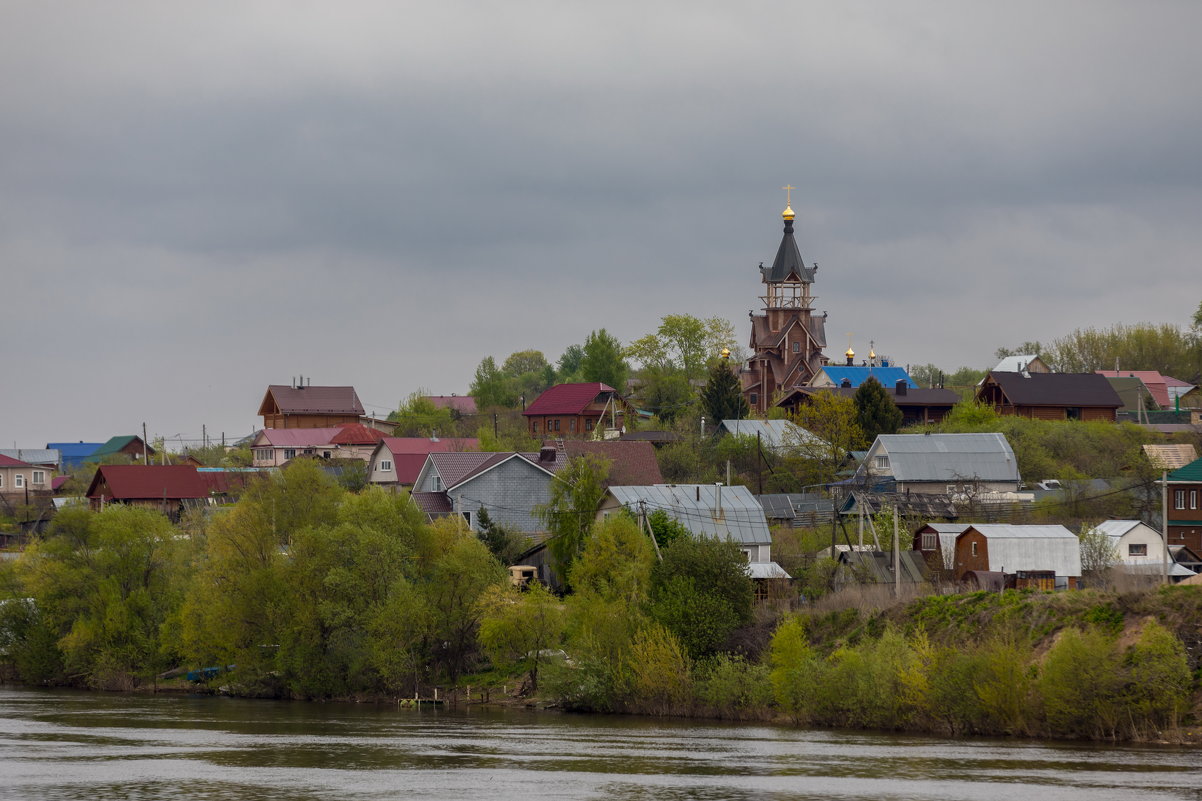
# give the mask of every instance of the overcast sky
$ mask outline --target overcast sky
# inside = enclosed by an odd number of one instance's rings
[[[869,343],[901,364],[991,367],[995,348],[1117,322],[1187,323],[1202,297],[1202,47],[1202,4],[1194,2],[606,2],[355,2],[51,3],[0,1],[0,353],[4,358],[0,444],[39,447],[51,440],[100,440],[141,429],[179,439],[250,433],[266,386],[303,373],[315,384],[353,384],[370,412],[385,413],[413,390],[465,393],[480,358],[536,347],[553,360],[596,327],[633,341],[670,312],[729,318],[743,339],[761,290],[756,266],[776,253],[785,183],[792,184],[802,255],[818,263],[817,308],[828,312],[829,354]]]

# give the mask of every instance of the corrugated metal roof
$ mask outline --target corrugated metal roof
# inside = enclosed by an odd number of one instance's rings
[[[953,434],[879,435],[869,454],[875,454],[882,446],[888,455],[894,478],[900,482],[916,482],[927,481],[944,483],[974,479],[993,482],[1018,482],[1020,478],[1014,453],[1004,435],[1000,433],[959,433]]]
[[[265,442],[274,447],[319,447],[333,444],[333,438],[342,430],[337,427],[309,428],[263,429],[260,433],[259,442]]]
[[[821,441],[806,429],[787,420],[758,420],[750,419],[738,420],[730,419],[721,421],[720,428],[733,435],[754,437],[759,436],[762,444],[773,449],[792,448],[804,443]]]
[[[32,464],[60,464],[62,456],[58,449],[50,448],[18,448],[16,449],[0,449],[0,455],[5,456]]]
[[[1136,378],[1144,384],[1158,405],[1163,408],[1167,408],[1171,403],[1168,393],[1165,378],[1157,371],[1097,370],[1096,373],[1111,378],[1117,378],[1121,377]]]
[[[895,387],[898,380],[905,380],[909,388],[918,388],[903,368],[892,366],[887,367],[862,365],[856,366],[825,365],[822,370],[835,386],[839,386],[845,378],[850,381],[852,387],[858,387],[871,376],[885,387]]]
[[[970,527],[985,537],[988,543],[989,570],[1010,573],[1021,571],[1053,571],[1060,576],[1081,576],[1080,544],[1078,537],[1062,525],[975,524]]]
[[[1188,482],[1202,481],[1202,459],[1198,459],[1185,466],[1178,469],[1167,475],[1170,482],[1177,481],[1190,481]]]
[[[792,577],[775,562],[752,562],[748,564],[749,575],[753,579],[788,579]]]
[[[703,484],[679,485],[662,484],[650,486],[611,486],[608,491],[624,506],[636,511],[639,501],[644,501],[648,512],[663,510],[690,529],[697,536],[718,537],[749,545],[771,545],[771,536],[762,506],[745,486],[721,486],[721,517],[715,518],[718,485]]]
[[[1021,372],[1026,371],[1031,363],[1039,357],[1035,354],[1027,354],[1023,355],[1015,355],[1004,357],[992,371],[1009,372]]]

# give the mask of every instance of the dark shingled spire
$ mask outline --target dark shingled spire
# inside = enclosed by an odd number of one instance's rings
[[[789,280],[800,281],[804,283],[813,283],[815,276],[815,269],[806,267],[794,238],[793,223],[791,209],[787,209],[789,213],[785,215],[784,232],[779,248],[771,268],[761,268],[764,281],[770,283],[777,283]]]

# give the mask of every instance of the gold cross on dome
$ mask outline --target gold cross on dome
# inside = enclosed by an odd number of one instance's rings
[[[780,189],[787,191],[787,196],[786,205],[791,207],[791,191],[794,187],[790,185],[785,186]]]

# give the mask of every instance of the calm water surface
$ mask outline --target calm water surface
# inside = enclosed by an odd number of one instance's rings
[[[364,705],[291,703],[206,697],[142,697],[0,688],[0,799],[168,799],[305,801],[317,799],[598,799],[609,801],[708,799],[914,799],[1054,801],[1120,799],[1202,799],[1202,760],[1196,750],[1166,747],[1114,747],[1029,741],[963,740],[799,730],[766,726],[652,721],[631,718],[504,712],[417,711]]]

